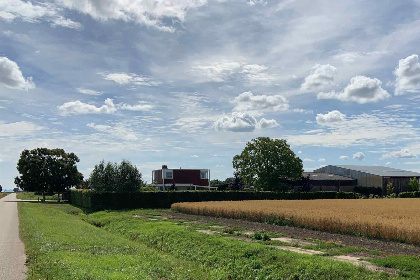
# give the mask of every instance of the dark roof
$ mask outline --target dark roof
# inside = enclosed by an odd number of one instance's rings
[[[304,172],[303,171],[302,176],[307,177],[305,176],[310,175],[310,179],[313,180],[341,180],[339,181],[348,180],[352,181],[356,179],[353,179],[348,177],[337,175],[326,173],[308,172]]]
[[[368,166],[346,165],[335,165],[338,167],[353,170],[367,173],[380,176],[395,177],[420,177],[420,173],[393,168],[380,166]]]

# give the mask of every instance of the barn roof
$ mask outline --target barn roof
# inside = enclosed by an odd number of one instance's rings
[[[380,166],[368,166],[348,165],[333,165],[342,168],[358,171],[367,173],[380,176],[393,177],[420,177],[420,173],[393,168]]]
[[[342,181],[347,180],[351,181],[356,180],[348,177],[332,174],[327,173],[309,172],[304,172],[303,171],[302,176],[307,177],[305,176],[310,175],[310,180],[338,180]]]

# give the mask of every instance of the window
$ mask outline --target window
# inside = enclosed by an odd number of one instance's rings
[[[164,171],[165,177],[164,175],[164,179],[173,179],[173,171],[171,170],[168,170]]]
[[[208,179],[208,171],[201,171],[200,174],[200,178],[203,179]]]

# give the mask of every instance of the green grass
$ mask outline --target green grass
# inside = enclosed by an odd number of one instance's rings
[[[256,242],[250,243],[231,239],[221,236],[213,236],[197,232],[194,227],[190,227],[172,220],[149,221],[148,217],[159,215],[158,211],[145,210],[98,212],[86,215],[79,209],[66,204],[43,204],[19,203],[19,210],[22,237],[28,254],[28,279],[181,279],[391,279],[389,275],[370,272],[363,268],[317,256],[310,256],[276,249],[265,244]],[[144,217],[137,219],[134,215]]]
[[[38,200],[38,197],[40,201],[42,198],[42,194],[39,195],[34,193],[35,192],[20,192],[17,194],[17,198],[19,199],[26,200]],[[46,200],[56,200],[58,199],[58,195],[56,194],[52,195],[46,195]]]
[[[420,279],[420,256],[391,256],[389,257],[373,259],[369,259],[369,261],[377,265],[383,266],[385,267],[394,268],[399,270],[399,275],[407,279]]]
[[[0,199],[8,195],[9,194],[11,193],[5,193],[1,192],[0,195]]]

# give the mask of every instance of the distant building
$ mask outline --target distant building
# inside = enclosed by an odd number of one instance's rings
[[[367,166],[345,165],[330,165],[314,170],[315,173],[326,173],[348,177],[353,179],[357,179],[357,185],[364,187],[381,187],[384,193],[386,193],[387,184],[390,182],[393,184],[394,190],[397,193],[406,191],[410,191],[409,181],[412,177],[420,181],[420,173],[381,166]]]
[[[296,185],[300,186],[294,186],[295,190],[299,190],[303,182],[310,185],[311,191],[341,191],[350,192],[354,190],[355,186],[357,186],[357,180],[348,177],[337,175],[325,173],[307,172],[303,172],[302,176],[305,179]]]
[[[210,186],[210,169],[168,169],[166,165],[162,165],[162,169],[154,170],[152,172],[152,181],[158,189],[163,190],[169,190],[174,187],[177,190],[203,190],[218,189]]]

